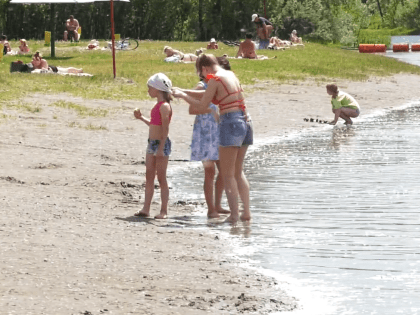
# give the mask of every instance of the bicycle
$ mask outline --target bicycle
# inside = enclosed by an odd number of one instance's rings
[[[115,42],[115,45],[116,49],[125,51],[128,50],[134,50],[138,48],[139,44],[138,40],[129,38],[124,38],[126,39],[122,39],[117,42]]]

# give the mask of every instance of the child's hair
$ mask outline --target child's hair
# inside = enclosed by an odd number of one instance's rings
[[[219,65],[224,69],[227,70],[231,70],[231,67],[228,59],[224,56],[219,56],[221,57],[216,57],[217,60]]]
[[[173,49],[169,46],[165,46],[163,50],[163,51],[165,54],[166,50],[171,49],[171,50]]]
[[[246,39],[252,39],[252,34],[251,33],[247,33],[246,35]]]
[[[211,54],[200,54],[197,59],[196,62],[196,69],[198,73],[201,73],[202,67],[210,67],[218,64],[218,62],[215,56]]]
[[[338,88],[336,84],[332,83],[331,84],[327,84],[326,89],[327,87],[327,90],[335,94],[338,93]]]
[[[170,103],[173,99],[172,94],[168,92],[161,91],[166,102]]]
[[[7,40],[7,36],[6,35],[2,35],[1,38],[3,40]]]

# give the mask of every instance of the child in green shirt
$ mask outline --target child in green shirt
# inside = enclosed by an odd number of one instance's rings
[[[332,106],[332,110],[335,115],[334,120],[329,123],[329,124],[333,125],[337,124],[338,118],[344,119],[346,125],[352,125],[353,123],[351,119],[359,116],[360,112],[360,107],[358,103],[352,96],[345,92],[339,91],[337,85],[333,84],[328,84],[326,87],[328,94],[332,96],[331,102]]]

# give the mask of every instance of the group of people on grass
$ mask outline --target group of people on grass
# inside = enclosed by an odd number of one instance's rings
[[[4,45],[3,46],[3,55],[15,55],[17,54],[21,55],[28,54],[30,51],[26,40],[24,39],[20,39],[19,42],[20,42],[19,49],[18,51],[13,51],[10,44],[7,39],[7,37],[6,35],[2,35],[1,37],[0,44]]]
[[[30,53],[30,50],[27,43],[26,39],[19,39],[20,44],[19,46],[19,50],[17,51],[12,50],[11,46],[7,39],[7,35],[1,35],[1,39],[0,42],[3,46],[3,55],[24,55]],[[78,41],[80,35],[78,31],[80,27],[79,22],[71,15],[68,21],[67,19],[63,38],[66,42],[69,38]]]
[[[290,47],[293,45],[303,45],[302,38],[297,36],[297,31],[293,30],[290,36],[290,40],[282,40],[277,37],[270,37],[273,30],[273,26],[271,22],[257,14],[252,14],[252,20],[255,24],[257,29],[257,35],[259,38],[260,43],[258,49],[285,49]],[[235,58],[253,59],[260,60],[270,59],[263,55],[258,55],[256,51],[257,50],[256,43],[252,40],[254,36],[250,33],[247,33],[244,41],[239,44],[239,48]],[[182,62],[186,63],[191,62],[195,62],[198,56],[205,50],[203,49],[196,50],[195,54],[189,53],[185,53],[168,46],[164,46],[164,52],[166,55],[165,61],[170,62]],[[219,48],[216,40],[213,37],[207,45],[207,50],[214,50]]]
[[[157,101],[150,113],[150,118],[144,116],[138,108],[134,112],[134,116],[149,126],[148,144],[146,151],[146,175],[145,198],[143,208],[133,215],[140,217],[149,217],[151,204],[155,188],[154,181],[156,174],[160,185],[161,195],[161,209],[155,219],[166,219],[168,212],[169,190],[166,175],[172,145],[168,135],[173,112],[170,104],[173,97],[185,100],[189,104],[188,113],[196,116],[193,129],[191,148],[191,161],[202,161],[204,169],[204,193],[208,210],[206,215],[210,218],[217,218],[222,214],[230,214],[226,221],[233,222],[240,220],[247,221],[251,219],[249,199],[249,184],[243,170],[243,165],[248,147],[253,144],[253,125],[245,103],[244,93],[238,78],[231,70],[230,63],[226,57],[216,57],[211,54],[200,54],[196,59],[196,71],[200,80],[193,90],[173,87],[170,79],[162,73],[158,73],[150,77],[147,82],[149,95]],[[337,84],[327,84],[327,93],[332,97],[331,101],[334,119],[330,124],[335,125],[340,117],[344,119],[347,126],[352,124],[352,118],[358,117],[360,113],[360,107],[356,100],[347,93],[338,90]],[[226,194],[230,210],[224,210],[221,205],[223,190]],[[243,212],[239,216],[238,198],[242,200]],[[218,174],[215,182],[216,170]]]

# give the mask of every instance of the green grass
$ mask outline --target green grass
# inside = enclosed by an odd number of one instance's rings
[[[148,99],[146,81],[155,72],[164,72],[172,80],[173,85],[187,88],[195,86],[198,80],[194,64],[183,64],[165,63],[162,49],[166,44],[185,52],[193,52],[197,49],[206,46],[205,42],[176,42],[142,41],[137,51],[116,51],[117,80],[113,80],[111,51],[85,51],[88,41],[76,44],[56,43],[56,58],[50,59],[50,47],[43,47],[43,42],[28,41],[32,52],[39,49],[50,64],[57,66],[83,68],[85,72],[93,74],[93,77],[84,77],[17,73],[9,74],[10,62],[19,59],[26,63],[31,61],[31,56],[5,56],[0,64],[0,83],[2,91],[0,106],[34,93],[53,94],[62,92],[89,99],[109,99],[113,100]],[[230,60],[232,67],[244,86],[260,81],[268,81],[284,82],[314,78],[322,81],[337,78],[353,80],[366,80],[371,76],[385,76],[403,72],[408,73],[420,74],[420,67],[406,64],[393,59],[378,55],[360,54],[354,51],[349,51],[314,43],[307,43],[304,48],[292,48],[285,51],[258,51],[258,53],[278,58],[264,61],[246,60]],[[62,107],[74,109],[81,115],[101,116],[108,114],[104,112],[95,112],[91,109],[71,106],[63,102]],[[230,47],[220,43],[216,54],[234,56],[237,51],[237,47]],[[12,41],[12,48],[16,49],[18,45]],[[102,40],[101,47],[106,44]]]

